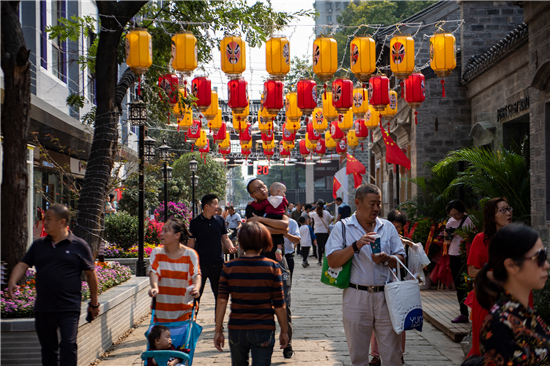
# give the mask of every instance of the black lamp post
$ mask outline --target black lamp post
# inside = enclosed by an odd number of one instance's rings
[[[198,166],[198,165],[197,161],[193,160],[192,159],[189,163],[189,169],[192,174],[191,184],[192,186],[192,217],[196,216],[195,215],[195,185],[196,187],[195,180],[195,174],[197,170]],[[198,176],[197,178],[197,183],[198,181]]]
[[[165,138],[163,141],[163,145],[159,147],[159,155],[160,159],[164,162],[164,203],[165,209],[164,222],[166,223],[168,216],[168,182],[171,178],[172,172],[171,173],[172,168],[167,166],[167,161],[169,160],[170,156],[169,152],[170,148],[166,143]],[[170,168],[170,171],[167,169]]]
[[[194,202],[193,206],[195,211],[195,205],[196,207],[194,195],[195,189],[196,187],[198,190],[199,177],[198,175],[194,175],[192,180],[193,188],[193,198]],[[198,207],[197,206],[196,211],[198,211]],[[194,213],[195,215],[195,212]]]

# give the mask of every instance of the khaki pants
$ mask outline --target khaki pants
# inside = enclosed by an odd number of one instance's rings
[[[385,299],[384,292],[372,293],[352,288],[348,288],[343,291],[343,320],[346,338],[351,361],[353,366],[368,366],[369,360],[369,349],[371,337],[373,330],[378,342],[380,356],[385,366],[400,366],[402,354],[400,336],[393,329]]]

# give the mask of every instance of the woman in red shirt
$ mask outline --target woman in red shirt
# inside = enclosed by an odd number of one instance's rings
[[[468,272],[471,277],[475,277],[480,270],[488,261],[488,244],[498,230],[507,225],[512,224],[512,213],[513,209],[508,204],[505,198],[499,197],[487,201],[484,206],[484,231],[476,235],[472,243],[468,257],[467,266],[468,264]],[[474,355],[480,355],[479,342],[480,329],[484,320],[488,313],[488,311],[481,307],[473,295],[472,312],[471,316],[472,322],[472,347],[467,357]]]

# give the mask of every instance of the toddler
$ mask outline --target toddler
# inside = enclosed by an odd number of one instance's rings
[[[177,350],[172,343],[170,330],[166,326],[160,325],[155,325],[150,331],[147,337],[149,342],[150,350]],[[182,359],[171,357],[168,362],[166,366],[177,366],[182,365]],[[157,364],[153,358],[147,358],[147,365],[153,365],[157,366]]]
[[[286,186],[282,183],[278,182],[274,182],[270,187],[270,194],[272,195],[265,200],[261,202],[252,202],[251,204],[253,208],[257,211],[265,211],[265,217],[275,219],[282,219],[284,213],[289,204],[285,196],[286,194]]]

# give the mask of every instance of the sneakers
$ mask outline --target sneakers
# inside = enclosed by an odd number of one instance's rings
[[[285,359],[289,359],[293,357],[294,353],[294,352],[291,346],[289,346],[283,350],[283,355]]]
[[[305,269],[307,266],[308,265],[304,262],[302,262],[302,265]]]
[[[322,266],[322,262],[318,262],[318,266]]]
[[[381,364],[381,360],[379,356],[374,356],[369,362],[369,366],[380,366]]]
[[[456,318],[451,321],[453,323],[467,323],[469,322],[468,317],[462,314]]]

